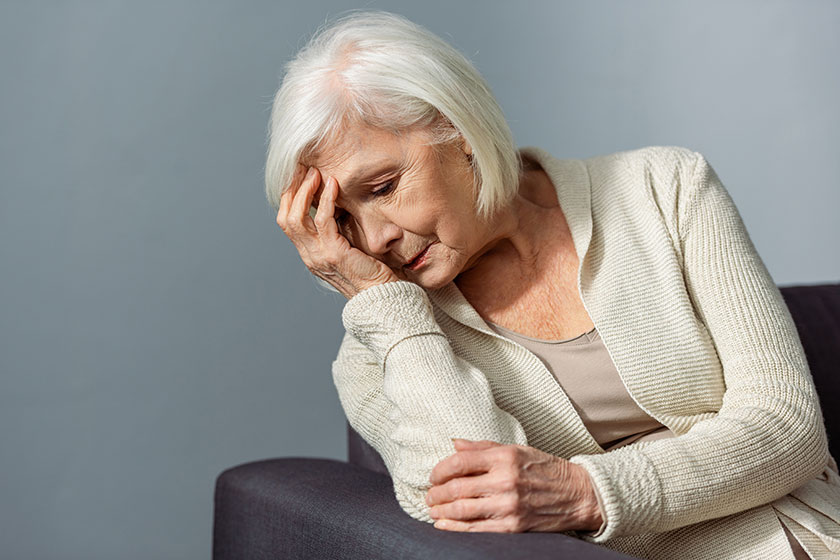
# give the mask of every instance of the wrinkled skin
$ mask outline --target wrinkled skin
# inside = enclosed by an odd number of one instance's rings
[[[277,223],[295,244],[310,271],[329,282],[348,298],[370,286],[399,279],[411,281],[429,289],[436,289],[450,282],[506,237],[517,234],[512,212],[514,205],[491,222],[479,219],[474,209],[475,197],[470,159],[471,148],[465,140],[434,147],[427,145],[430,137],[425,130],[408,130],[399,135],[358,125],[340,136],[337,144],[318,156],[309,175],[301,164],[292,183],[281,197]],[[427,263],[417,271],[403,266],[428,246]],[[308,215],[310,206],[318,208],[314,219]]]
[[[345,131],[339,143],[321,157],[311,169],[300,164],[292,183],[282,196],[276,222],[297,247],[303,261],[312,273],[328,282],[348,299],[370,287],[399,280],[412,281],[428,289],[440,288],[485,258],[503,259],[506,267],[517,267],[535,261],[543,244],[539,237],[541,207],[521,195],[489,222],[478,219],[474,210],[473,178],[469,160],[471,148],[464,140],[435,150],[424,143],[423,131],[408,131],[398,137],[380,130],[356,129]],[[584,468],[531,447],[484,441],[476,442],[456,441],[456,453],[440,462],[433,470],[428,498],[438,529],[499,532],[597,530],[602,522],[592,481]],[[425,264],[416,271],[403,266],[424,247],[429,247]],[[369,172],[366,178],[350,181],[359,170]],[[312,206],[317,208],[314,218],[309,215]],[[520,185],[520,192],[527,192],[526,185]]]
[[[315,191],[321,187],[321,175],[315,167],[307,168],[299,164],[293,184],[282,196],[277,219],[277,223],[295,245],[304,263],[313,274],[335,286],[348,300],[361,291],[375,285],[407,279],[399,276],[384,263],[369,256],[351,245],[347,237],[341,234],[334,216],[336,195],[339,189],[335,178],[329,177],[320,197],[320,203],[314,219],[310,216],[309,211]]]
[[[438,463],[431,473],[430,481],[433,485],[428,492],[426,500],[436,528],[453,531],[504,532],[556,532],[572,530],[595,531],[601,527],[602,519],[591,480],[585,468],[531,447],[518,445],[505,445],[487,440],[473,441],[455,439],[456,453]]]

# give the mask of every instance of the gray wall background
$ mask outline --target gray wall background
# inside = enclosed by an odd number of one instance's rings
[[[18,559],[206,558],[210,556],[213,484],[221,470],[248,461],[281,456],[346,457],[345,420],[330,377],[330,365],[340,340],[343,297],[319,291],[262,196],[265,135],[270,106],[284,63],[323,20],[352,8],[384,9],[404,14],[450,40],[475,62],[499,98],[519,145],[540,145],[559,157],[586,157],[654,144],[681,145],[703,152],[728,187],[767,266],[778,284],[835,282],[839,280],[840,128],[839,3],[814,1],[754,2],[615,1],[502,3],[479,2],[224,2],[104,1],[30,2],[5,0],[0,7],[0,397],[0,557]]]

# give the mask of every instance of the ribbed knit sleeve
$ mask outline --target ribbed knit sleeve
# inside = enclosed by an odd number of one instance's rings
[[[332,367],[333,378],[343,408],[350,424],[381,456],[392,478],[396,497],[402,508],[413,518],[432,523],[424,497],[430,486],[429,477],[435,464],[456,452],[450,438],[487,439],[502,443],[528,445],[522,425],[513,416],[496,406],[488,380],[482,372],[454,354],[448,340],[435,321],[431,304],[426,293],[419,285],[404,280],[369,287],[348,300],[342,312],[342,319],[347,332]]]
[[[829,459],[825,427],[815,388],[796,327],[778,289],[752,243],[732,199],[703,155],[685,150],[694,169],[680,189],[679,236],[684,258],[683,269],[686,288],[697,314],[709,332],[721,361],[726,387],[722,406],[715,417],[698,422],[686,434],[636,447],[632,445],[599,455],[576,455],[569,460],[585,467],[592,477],[603,499],[607,520],[599,535],[581,537],[597,544],[622,535],[661,532],[740,512],[778,499],[820,474]]]

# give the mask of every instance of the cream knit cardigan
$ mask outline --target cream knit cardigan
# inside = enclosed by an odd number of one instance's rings
[[[530,351],[490,330],[454,283],[429,291],[403,280],[367,288],[347,301],[341,315],[346,332],[332,370],[340,401],[351,426],[380,453],[389,471],[398,503],[412,518],[431,523],[425,499],[432,467],[455,451],[451,437],[531,446],[583,466],[591,475],[605,513],[605,523],[596,534],[567,533],[641,558],[718,559],[793,559],[777,511],[788,515],[840,553],[840,530],[840,478],[828,449],[822,413],[796,327],[776,285],[756,251],[729,194],[702,155],[680,147],[652,147],[581,160],[558,160],[540,148],[526,147],[520,152],[539,161],[554,183],[579,258],[578,291],[630,395],[642,409],[673,431],[677,437],[633,444],[606,453],[592,437],[556,379]]]

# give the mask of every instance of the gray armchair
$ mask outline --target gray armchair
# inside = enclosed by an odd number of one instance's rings
[[[599,560],[630,558],[601,546],[560,533],[463,533],[438,530],[429,524],[413,519],[400,508],[394,496],[390,477],[378,453],[348,425],[348,462],[311,458],[280,458],[246,463],[226,470],[217,477],[215,491],[213,545],[213,560],[262,560],[288,558],[369,559],[383,558],[512,559],[569,558]],[[840,376],[835,375],[835,365],[840,359],[840,284],[782,287],[781,291],[796,323],[821,400],[832,456],[839,457],[840,411],[834,404],[840,401]]]

